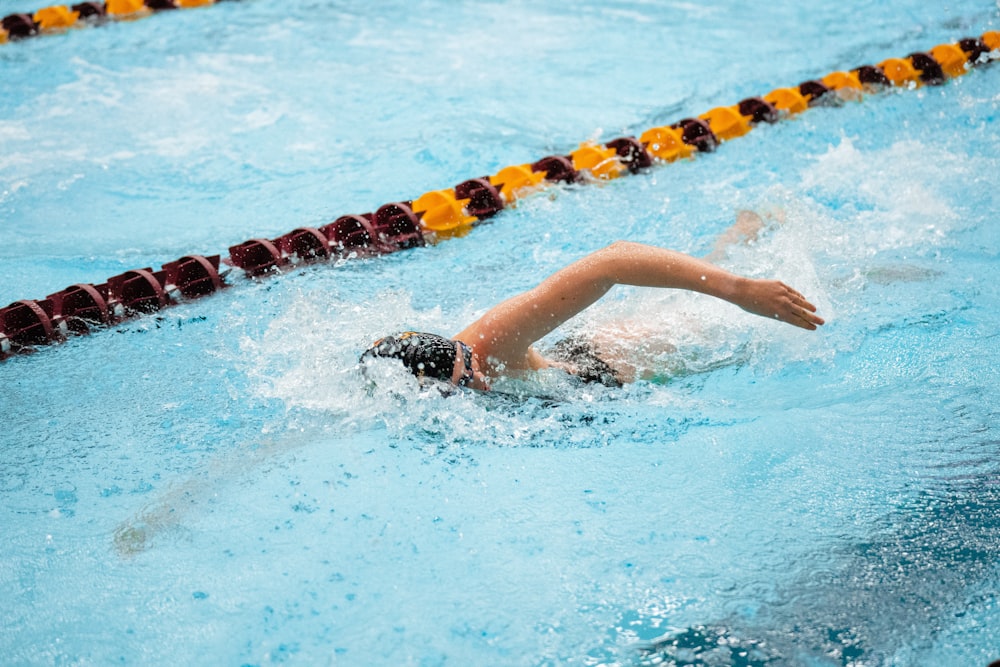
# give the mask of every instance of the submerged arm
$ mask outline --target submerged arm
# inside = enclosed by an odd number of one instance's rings
[[[816,309],[800,293],[778,281],[750,279],[738,276],[709,263],[678,252],[632,242],[617,242],[571,264],[552,275],[536,287],[497,305],[456,337],[501,363],[522,367],[533,343],[594,303],[617,284],[692,290],[723,299],[755,314],[780,320],[812,331],[824,321],[814,314]]]

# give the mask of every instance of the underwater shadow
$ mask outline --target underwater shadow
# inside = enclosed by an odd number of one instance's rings
[[[807,574],[778,589],[772,602],[763,602],[754,619],[732,618],[686,628],[639,646],[631,664],[674,666],[729,665],[747,667],[808,664],[853,666],[886,664],[919,633],[918,639],[926,643],[949,626],[949,616],[961,616],[971,600],[969,590],[995,574],[1000,552],[1000,468],[949,485],[920,491],[910,502],[885,518],[885,530],[868,540],[847,545],[834,554],[842,566],[812,579]]]

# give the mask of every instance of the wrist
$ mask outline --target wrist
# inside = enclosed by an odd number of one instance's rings
[[[738,303],[749,291],[752,279],[733,274],[729,274],[728,279],[722,281],[720,297],[725,300],[734,303]]]

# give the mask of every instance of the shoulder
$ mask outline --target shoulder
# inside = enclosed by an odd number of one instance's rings
[[[519,344],[514,344],[503,335],[499,335],[489,327],[480,327],[475,323],[453,337],[454,339],[468,345],[489,374],[499,371],[530,371],[549,367],[553,363],[541,354],[532,346],[523,347]]]

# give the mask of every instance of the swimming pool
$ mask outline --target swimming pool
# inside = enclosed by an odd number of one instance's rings
[[[310,267],[233,289],[0,364],[0,484],[2,525],[0,653],[12,664],[95,663],[269,664],[985,664],[996,657],[1000,489],[997,470],[999,132],[1000,70],[995,64],[940,86],[890,92],[755,130],[708,155],[600,185],[555,188],[529,198],[463,238],[376,259]],[[41,296],[70,285],[331,220],[600,139],[629,134],[806,79],[998,28],[998,7],[986,2],[807,5],[800,4],[581,2],[569,10],[513,2],[349,4],[257,0],[169,13],[0,47],[0,225],[0,303]],[[406,327],[451,333],[486,307],[589,251],[621,237],[702,254],[742,207],[785,212],[757,243],[731,252],[726,265],[753,275],[777,275],[813,298],[830,324],[810,336],[692,296],[621,290],[582,324],[642,318],[679,352],[651,361],[672,378],[616,391],[576,387],[550,377],[526,397],[366,395],[353,365],[372,338]],[[15,0],[4,11],[38,8]]]

